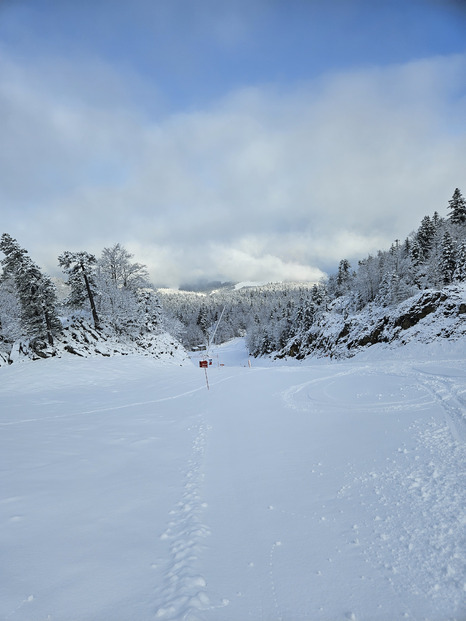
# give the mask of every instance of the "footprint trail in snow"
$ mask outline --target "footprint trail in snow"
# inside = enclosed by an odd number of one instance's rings
[[[199,569],[199,557],[202,552],[204,541],[210,533],[209,528],[203,523],[203,514],[207,504],[202,502],[200,490],[204,476],[202,471],[203,461],[209,426],[202,420],[193,443],[191,456],[185,476],[184,491],[182,498],[170,513],[170,520],[167,528],[161,536],[161,540],[170,540],[170,557],[165,574],[165,583],[159,594],[160,603],[156,612],[156,618],[166,620],[183,619],[183,621],[197,621],[201,618],[201,611],[210,608],[210,603],[206,590],[206,581]]]

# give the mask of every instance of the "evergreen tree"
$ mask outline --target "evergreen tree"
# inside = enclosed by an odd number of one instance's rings
[[[308,299],[301,299],[301,302],[298,307],[294,323],[298,325],[301,332],[307,332],[311,327],[313,323],[316,312],[316,307],[314,303]]]
[[[412,292],[409,286],[406,281],[397,274],[392,274],[390,286],[390,303],[393,305],[399,304],[410,296]]]
[[[143,328],[145,331],[156,332],[161,330],[162,322],[162,310],[159,298],[156,292],[150,289],[146,289],[138,292],[137,298],[138,298],[139,313],[143,319]]]
[[[409,254],[412,270],[413,283],[419,288],[421,288],[421,276],[422,272],[421,268],[422,262],[422,253],[417,239],[414,239],[410,245]]]
[[[410,256],[411,248],[412,241],[408,238],[406,238],[403,244],[402,253],[402,257],[405,258],[409,257]]]
[[[458,225],[462,225],[466,223],[466,201],[463,197],[459,188],[456,188],[453,195],[451,200],[449,201],[449,205],[448,209],[450,210],[449,221],[453,224]]]
[[[339,264],[337,276],[337,290],[339,295],[345,294],[349,289],[352,276],[350,272],[351,267],[350,262],[346,259],[342,259]]]
[[[442,239],[441,250],[440,272],[443,279],[443,284],[447,285],[452,282],[456,266],[455,249],[454,242],[451,235],[448,231],[445,231]]]
[[[384,268],[388,271],[396,274],[401,275],[402,271],[402,267],[404,251],[398,239],[391,246],[388,253]]]
[[[100,323],[96,308],[95,299],[97,292],[94,274],[96,262],[96,257],[84,251],[73,253],[66,250],[58,259],[59,265],[68,276],[67,284],[71,287],[71,293],[68,302],[71,306],[82,307],[88,299],[95,327],[97,330]]]
[[[314,284],[311,290],[311,299],[314,304],[318,307],[326,304],[327,294],[326,287],[322,284],[318,285]]]
[[[438,230],[444,223],[444,219],[440,217],[440,216],[437,211],[435,211],[432,217],[432,222],[434,229],[434,230]]]
[[[6,257],[2,260],[3,269],[3,278],[9,277],[14,284],[21,311],[20,316],[20,322],[23,334],[33,340],[46,338],[51,346],[54,342],[54,336],[60,332],[62,328],[56,312],[56,306],[57,302],[55,288],[49,278],[41,273],[40,269],[30,258],[26,250],[21,248],[16,240],[7,234],[3,234],[0,243],[0,249]]]
[[[432,247],[435,234],[435,226],[430,217],[426,215],[422,220],[420,226],[418,230],[415,238],[418,243],[420,250],[423,261],[429,257]]]
[[[0,341],[11,343],[20,338],[22,333],[20,320],[21,312],[21,307],[19,303],[13,278],[6,278],[2,277],[0,280]]]
[[[460,243],[457,251],[456,262],[456,266],[455,271],[453,275],[454,280],[457,280],[462,282],[466,281],[466,240]]]
[[[379,287],[377,295],[375,301],[379,304],[384,307],[389,306],[391,302],[392,292],[392,283],[393,273],[386,272],[383,277]]]
[[[421,249],[419,243],[417,239],[414,239],[410,247],[409,254],[411,261],[411,262],[414,267],[418,267],[421,264],[422,260],[422,254]]]
[[[206,305],[202,304],[200,308],[196,323],[202,332],[205,338],[207,338],[209,323],[208,318],[208,310]]]

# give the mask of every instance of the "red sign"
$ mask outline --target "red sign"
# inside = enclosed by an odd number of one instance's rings
[[[199,361],[199,367],[203,368],[207,368],[208,366],[208,361],[206,360],[202,360],[204,361]]]

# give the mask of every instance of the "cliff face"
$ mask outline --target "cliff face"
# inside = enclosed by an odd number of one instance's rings
[[[394,307],[382,307],[372,303],[360,312],[346,316],[332,309],[320,316],[307,333],[294,338],[276,357],[282,358],[290,356],[301,359],[310,355],[319,356],[350,357],[360,350],[379,343],[384,343],[390,346],[402,345],[413,340],[426,343],[442,338],[457,339],[466,336],[466,286],[462,284],[447,287],[442,290],[426,290]]]

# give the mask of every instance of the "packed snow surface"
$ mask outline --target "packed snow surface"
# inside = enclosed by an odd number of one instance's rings
[[[0,619],[15,621],[188,621],[439,620],[466,619],[465,530],[466,349],[463,341],[421,345],[411,344],[390,352],[372,347],[364,354],[346,361],[249,362],[241,339],[211,351],[212,365],[205,371],[194,356],[189,366],[166,365],[146,357],[65,358],[15,364],[0,370],[1,497],[0,502]]]

